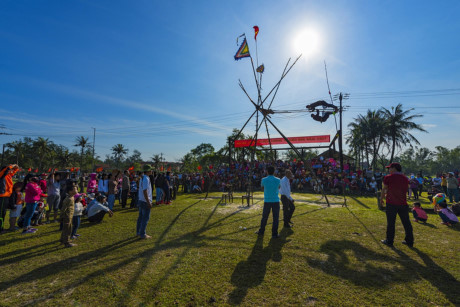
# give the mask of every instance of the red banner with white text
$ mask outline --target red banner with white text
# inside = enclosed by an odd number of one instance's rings
[[[326,143],[330,142],[330,135],[319,135],[317,136],[310,136],[290,137],[287,139],[293,144],[316,143]],[[272,145],[281,145],[288,144],[284,138],[273,138],[269,139],[257,139],[257,146],[261,146]],[[255,140],[236,140],[234,143],[234,147],[237,148],[255,146]]]

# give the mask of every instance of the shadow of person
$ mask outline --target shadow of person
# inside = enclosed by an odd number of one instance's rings
[[[266,248],[263,248],[263,236],[258,236],[257,239],[247,260],[238,263],[231,277],[231,282],[236,288],[230,293],[228,302],[229,304],[238,305],[242,302],[250,288],[253,288],[259,285],[263,282],[266,272],[267,262],[271,259],[277,262],[281,261],[282,257],[281,251],[283,246],[288,242],[287,237],[294,232],[289,228],[283,228],[279,238],[272,238]]]
[[[423,265],[415,261],[402,251],[396,249],[396,253],[400,256],[402,261],[413,267],[413,270],[423,278],[429,282],[441,292],[442,292],[449,301],[456,306],[460,306],[460,282],[452,275],[433,261],[429,256],[413,246],[412,250],[414,250],[423,262]]]
[[[453,276],[443,268],[438,265],[427,255],[416,248],[412,248],[425,264],[421,264],[400,250],[394,248],[393,251],[397,253],[398,257],[394,257],[383,253],[379,253],[362,246],[359,243],[347,240],[340,241],[329,241],[325,243],[320,247],[320,251],[328,256],[327,260],[321,259],[308,259],[307,261],[311,267],[317,268],[328,274],[337,276],[350,281],[359,286],[381,288],[397,282],[403,283],[419,279],[424,279],[429,282],[441,292],[442,292],[449,301],[455,305],[460,305],[460,282]],[[354,261],[353,257],[359,261]]]
[[[413,272],[407,267],[399,267],[397,261],[393,258],[382,253],[378,253],[363,246],[356,242],[348,240],[343,240],[339,241],[334,240],[324,243],[320,248],[320,252],[328,255],[327,260],[307,259],[310,266],[323,270],[326,274],[334,275],[352,282],[357,285],[367,287],[383,287],[393,282],[402,281],[407,281],[406,275],[411,278]],[[392,274],[397,269],[402,274]],[[358,260],[360,264],[357,264],[354,259]]]

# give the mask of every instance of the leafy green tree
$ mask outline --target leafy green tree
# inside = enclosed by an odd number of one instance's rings
[[[37,163],[40,171],[42,170],[43,163],[50,152],[50,147],[51,143],[49,139],[47,138],[39,137],[34,141],[33,146],[36,152],[36,156],[38,159]]]
[[[14,141],[5,145],[7,146],[7,147],[12,149],[13,150],[16,157],[16,164],[19,165],[20,165],[20,160],[21,158],[21,162],[24,157],[25,145],[22,141]]]
[[[127,150],[124,146],[125,145],[119,144],[112,146],[112,150],[115,158],[117,168],[119,168],[120,164],[122,161],[124,157],[128,152],[128,148]]]
[[[424,132],[428,132],[420,125],[415,123],[413,120],[417,118],[420,118],[424,115],[418,114],[414,114],[410,115],[410,112],[414,110],[413,108],[407,110],[403,110],[402,104],[398,104],[396,107],[392,107],[391,111],[385,108],[380,108],[386,121],[385,128],[387,132],[387,137],[391,144],[391,150],[390,163],[393,162],[395,151],[396,148],[400,148],[408,144],[413,143],[420,145],[419,141],[413,136],[410,132],[414,130]]]
[[[81,147],[80,164],[80,169],[83,170],[83,156],[85,147],[87,147],[89,138],[82,136],[78,136],[75,141],[74,147]]]

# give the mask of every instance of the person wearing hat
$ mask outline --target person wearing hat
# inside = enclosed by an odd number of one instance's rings
[[[152,174],[152,167],[147,164],[143,166],[144,173],[140,180],[138,196],[139,196],[138,200],[139,214],[137,222],[136,235],[144,239],[149,239],[152,237],[148,235],[147,236],[146,231],[147,226],[150,216],[150,211],[152,207],[152,188],[149,176]]]
[[[459,200],[458,181],[454,176],[454,174],[453,172],[449,172],[448,174],[448,178],[446,179],[447,183],[447,194],[449,198],[450,203],[454,202],[452,201],[458,202]]]
[[[409,180],[405,175],[401,173],[402,169],[401,164],[394,162],[385,167],[389,169],[389,174],[384,178],[381,199],[382,206],[385,201],[386,203],[386,210],[387,224],[386,239],[380,241],[386,245],[392,247],[393,245],[395,234],[395,227],[396,217],[398,214],[405,229],[405,238],[402,243],[411,247],[413,246],[414,242],[413,231],[409,216],[409,207],[407,203],[406,195],[409,187]]]

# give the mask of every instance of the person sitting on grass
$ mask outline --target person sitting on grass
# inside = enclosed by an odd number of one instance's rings
[[[457,217],[453,212],[448,206],[446,200],[444,200],[438,204],[434,209],[439,215],[442,220],[442,224],[448,226],[450,226],[458,223],[459,221]]]
[[[107,198],[103,193],[96,198],[96,202],[88,209],[88,221],[92,223],[101,223],[106,213],[108,213],[111,218],[113,216],[113,212],[105,205],[107,202]]]
[[[428,217],[426,213],[421,206],[420,202],[414,202],[413,205],[412,212],[414,217],[414,221],[417,222],[422,221],[420,222],[426,223]]]
[[[195,184],[192,189],[192,193],[201,193],[201,188],[196,184]]]
[[[84,207],[82,203],[82,200],[84,195],[82,194],[76,194],[74,197],[75,200],[74,211],[72,222],[72,228],[71,239],[75,239],[80,236],[77,232],[81,222],[81,216],[84,209]]]

